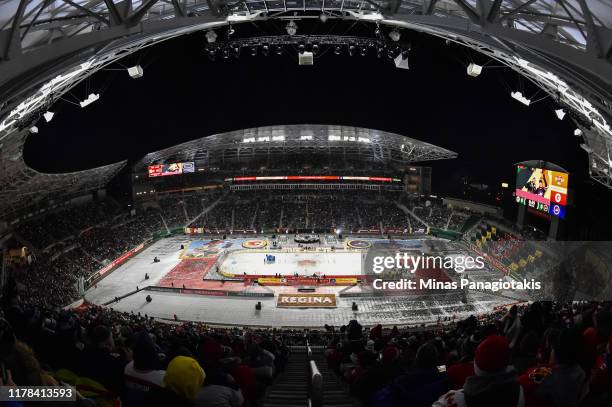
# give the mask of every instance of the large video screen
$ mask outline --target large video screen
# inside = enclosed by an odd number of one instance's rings
[[[194,162],[186,162],[184,163],[176,163],[164,164],[152,165],[148,167],[148,176],[151,177],[178,175],[186,173],[191,173],[195,172],[195,167]]]
[[[523,204],[541,212],[545,212],[557,217],[564,218],[567,201],[568,179],[568,173],[540,168],[531,167],[523,165],[517,165],[516,190],[516,200],[519,204]]]

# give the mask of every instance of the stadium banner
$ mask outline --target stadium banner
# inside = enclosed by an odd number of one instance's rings
[[[166,292],[170,292],[179,293],[181,289],[179,288],[170,287],[156,286],[147,286],[145,289],[148,291]]]
[[[204,229],[203,228],[199,228],[185,227],[184,229],[184,233],[189,235],[192,234],[202,234],[204,233]]]
[[[274,297],[274,293],[270,292],[254,292],[232,291],[228,291],[226,296],[245,297]]]
[[[277,301],[277,307],[284,308],[336,308],[336,298],[335,294],[279,294]]]
[[[186,294],[206,295],[207,296],[227,296],[229,292],[222,290],[216,290],[198,289],[194,289],[184,288],[186,289],[181,289],[181,293]]]
[[[120,257],[109,263],[101,269],[86,279],[85,284],[86,289],[90,287],[94,282],[102,278],[109,272],[117,267],[133,256],[137,253],[144,249],[145,245],[151,243],[148,241],[137,246],[121,255]]]

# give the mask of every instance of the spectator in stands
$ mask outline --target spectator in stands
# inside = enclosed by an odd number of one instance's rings
[[[449,389],[447,374],[439,371],[438,367],[439,355],[435,345],[431,343],[425,343],[419,347],[414,364],[401,376],[388,386],[376,394],[371,406],[392,407],[408,406],[423,407],[430,406],[443,394]]]
[[[475,376],[468,377],[461,390],[452,390],[441,397],[432,406],[437,407],[454,406],[463,407],[490,406],[507,407],[524,406],[524,397],[523,390],[518,381],[516,371],[510,365],[511,352],[509,344],[505,337],[496,335],[490,335],[476,348],[474,363]]]
[[[567,328],[560,333],[554,346],[551,361],[552,369],[547,369],[540,379],[538,385],[532,387],[527,395],[527,407],[541,405],[552,405],[558,407],[564,407],[577,406],[588,392],[588,383],[586,374],[579,364],[579,357],[583,344],[580,332],[574,328]],[[521,377],[522,382],[527,381],[530,375],[534,375],[534,368]]]
[[[205,372],[194,358],[184,356],[177,356],[170,361],[166,370],[163,381],[163,387],[154,388],[145,395],[145,405],[153,405],[179,407],[184,406],[193,406],[195,400],[202,388],[205,378]]]
[[[153,342],[149,333],[145,331],[141,331],[135,335],[133,346],[133,360],[128,363],[124,369],[125,391],[137,396],[150,391],[152,387],[162,387],[165,371],[160,369],[160,354],[157,348]]]
[[[120,350],[116,349],[113,334],[107,326],[103,325],[94,327],[91,333],[91,345],[86,348],[79,372],[83,376],[96,380],[110,390],[118,393],[122,390],[124,368],[130,358],[129,351]]]

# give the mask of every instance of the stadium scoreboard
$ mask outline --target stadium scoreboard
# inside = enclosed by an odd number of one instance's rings
[[[524,205],[537,211],[546,213],[559,218],[565,218],[567,200],[569,173],[519,164],[517,165],[516,186],[516,203]]]
[[[151,177],[169,176],[190,173],[195,173],[195,167],[194,162],[184,162],[182,163],[172,163],[166,164],[148,165],[148,176]]]

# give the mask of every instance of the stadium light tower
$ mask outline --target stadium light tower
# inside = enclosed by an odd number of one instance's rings
[[[471,63],[470,63],[467,68],[467,73],[468,75],[473,77],[477,77],[481,74],[483,67],[483,66],[477,64]]]

